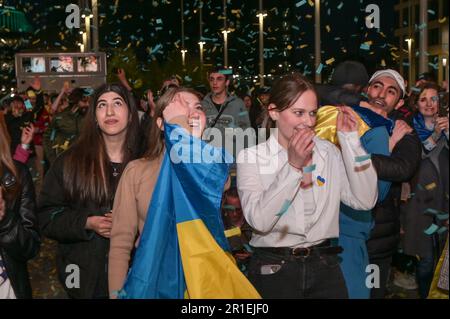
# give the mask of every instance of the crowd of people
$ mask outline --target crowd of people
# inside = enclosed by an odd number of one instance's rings
[[[168,124],[180,127],[194,141],[202,141],[222,150],[225,146],[232,158],[227,180],[211,174],[191,193],[206,194],[211,183],[220,191],[210,198],[222,198],[219,209],[210,213],[219,216],[204,221],[223,249],[231,254],[238,269],[262,298],[326,298],[385,299],[394,256],[399,249],[416,259],[416,280],[420,297],[448,295],[448,142],[449,136],[448,83],[439,85],[431,73],[424,74],[410,88],[400,73],[392,69],[379,70],[369,77],[363,63],[346,61],[337,66],[328,85],[315,84],[299,73],[291,72],[276,79],[271,87],[263,87],[240,97],[230,92],[232,77],[229,71],[218,67],[207,73],[211,91],[204,96],[193,89],[183,87],[176,76],[166,79],[155,97],[150,89],[139,99],[133,90],[123,69],[117,71],[118,82],[101,85],[94,91],[71,87],[67,81],[58,93],[42,92],[39,77],[35,77],[28,89],[3,102],[0,113],[0,299],[31,298],[32,292],[26,263],[37,255],[43,236],[58,242],[57,269],[60,281],[69,298],[102,299],[122,297],[133,266],[140,263],[139,244],[149,238],[149,222],[156,223],[160,220],[153,217],[162,204],[155,204],[154,193],[164,187],[165,154],[174,150],[168,146]],[[241,151],[236,145],[236,129],[253,132],[257,143],[247,143]],[[72,273],[66,270],[72,265],[79,267],[79,285],[67,285]],[[224,233],[228,243],[222,243],[216,233]],[[149,291],[143,296],[160,296],[159,292]],[[188,202],[183,192],[176,200]]]

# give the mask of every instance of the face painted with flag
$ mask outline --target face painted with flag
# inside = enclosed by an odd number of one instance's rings
[[[119,297],[134,299],[161,298],[226,298],[260,298],[259,294],[237,267],[229,252],[229,247],[225,236],[220,210],[222,194],[228,175],[230,156],[222,149],[216,148],[191,135],[179,126],[165,123],[164,130],[166,150],[157,183],[153,194],[143,232],[127,279]]]

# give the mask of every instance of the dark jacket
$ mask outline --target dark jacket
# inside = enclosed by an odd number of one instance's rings
[[[393,255],[397,248],[400,237],[400,205],[401,183],[409,181],[414,175],[419,167],[421,159],[421,143],[416,133],[414,132],[403,137],[396,145],[392,151],[391,156],[372,154],[372,161],[375,167],[379,179],[393,182],[385,200],[375,206],[372,212],[375,223],[370,235],[367,245],[370,259],[374,259],[387,258]],[[400,113],[396,112],[390,116],[392,120],[403,119]]]
[[[19,182],[17,181],[9,171],[5,169],[1,180],[1,184],[5,188],[14,183],[20,182],[20,190],[19,195],[13,200],[6,202],[6,213],[2,221],[0,221],[0,253],[5,266],[8,277],[15,294],[18,299],[23,299],[32,298],[32,292],[27,267],[27,261],[35,257],[39,251],[40,245],[40,239],[35,211],[36,210],[35,193],[32,178],[27,167],[19,162],[14,162],[17,169]]]
[[[56,160],[57,156],[66,150],[76,139],[81,131],[82,127],[83,116],[80,111],[69,106],[64,110],[54,116],[49,126],[43,136],[43,143],[45,154],[51,165]]]
[[[427,209],[431,209],[448,214],[449,210],[449,153],[448,142],[445,137],[441,137],[436,147],[429,153],[424,156],[411,188],[414,195],[406,204],[402,206],[402,212],[404,215],[404,229],[405,233],[403,241],[403,246],[405,254],[414,256],[439,258],[441,252],[444,246],[449,232],[437,233],[428,236],[424,231],[429,228],[432,224],[438,225],[440,228],[444,226],[444,220],[440,220],[435,213],[426,213]],[[426,187],[434,183],[435,187]]]
[[[102,216],[112,210],[112,202],[102,205],[92,201],[85,203],[78,201],[68,201],[63,181],[64,158],[65,160],[67,152],[59,156],[46,174],[38,206],[40,227],[44,235],[58,242],[57,263],[57,269],[59,278],[68,295],[72,298],[78,298],[87,299],[108,297],[107,265],[109,248],[109,239],[105,238],[90,230],[84,229],[89,216]],[[79,266],[79,288],[72,286],[74,270],[71,265]]]

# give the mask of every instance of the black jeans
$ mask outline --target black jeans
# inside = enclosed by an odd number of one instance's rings
[[[254,286],[263,298],[274,299],[348,299],[348,294],[343,275],[339,263],[338,255],[317,254],[313,254],[307,257],[280,256],[256,249],[249,266],[249,279]]]
[[[392,258],[392,257],[393,256],[381,259],[370,259],[370,264],[373,264],[378,265],[380,272],[379,271],[380,277],[380,287],[378,288],[372,288],[371,291],[371,299],[384,299],[386,295],[387,289],[387,285],[390,277]]]

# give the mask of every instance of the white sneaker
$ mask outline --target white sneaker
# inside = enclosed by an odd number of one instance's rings
[[[394,275],[393,285],[400,287],[407,290],[414,290],[418,289],[418,286],[416,282],[415,276],[406,273],[396,272]]]

